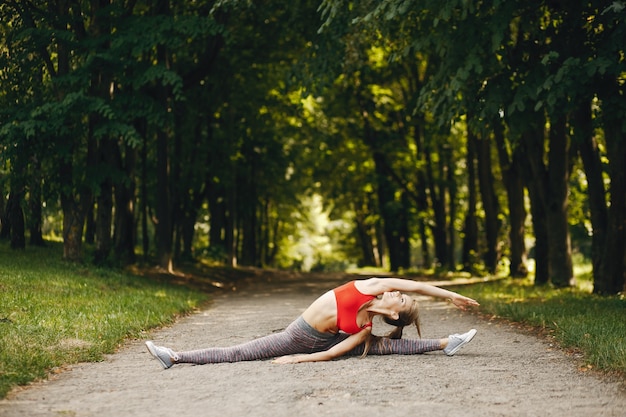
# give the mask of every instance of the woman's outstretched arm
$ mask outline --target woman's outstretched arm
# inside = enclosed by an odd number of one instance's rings
[[[448,299],[456,306],[462,309],[472,306],[476,306],[480,305],[477,301],[454,292],[425,283],[406,279],[394,278],[372,278],[358,282],[358,289],[365,294],[378,295],[388,291],[392,291],[411,292],[433,297]]]

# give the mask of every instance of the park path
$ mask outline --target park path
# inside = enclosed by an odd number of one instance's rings
[[[617,383],[602,380],[588,372],[581,372],[574,361],[547,341],[525,333],[506,323],[481,319],[476,315],[461,312],[446,303],[422,299],[423,337],[436,338],[474,328],[478,330],[476,338],[453,358],[438,352],[421,355],[356,358],[343,358],[330,362],[278,365],[265,361],[197,366],[181,365],[165,370],[147,353],[142,340],[131,341],[118,352],[97,363],[75,365],[50,379],[16,390],[0,403],[0,417],[74,416],[123,417],[249,416],[288,417],[363,415],[377,416],[389,413],[396,416],[435,415],[477,416],[626,416],[626,396]],[[179,350],[202,347],[231,345],[283,329],[319,294],[346,280],[346,276],[309,276],[306,280],[296,277],[276,279],[269,283],[250,284],[239,290],[217,292],[213,302],[201,311],[180,320],[174,325],[146,335],[156,342]],[[375,334],[386,331],[383,322],[374,322]],[[417,336],[408,332],[405,337]]]

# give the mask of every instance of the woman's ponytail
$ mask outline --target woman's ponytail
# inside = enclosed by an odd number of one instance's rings
[[[390,332],[387,336],[388,338],[393,339],[401,339],[402,337],[404,327],[403,325],[401,326],[396,326],[395,329]]]
[[[421,339],[421,331],[419,311],[418,304],[417,300],[413,299],[410,307],[404,311],[400,312],[398,319],[392,319],[388,317],[384,317],[384,321],[388,324],[397,327],[393,331],[389,333],[387,337],[394,339],[398,339],[402,337],[403,329],[406,326],[413,324],[416,326],[416,329],[419,336]]]

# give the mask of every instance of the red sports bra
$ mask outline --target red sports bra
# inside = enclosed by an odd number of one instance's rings
[[[362,305],[375,298],[375,296],[363,294],[355,287],[355,282],[351,281],[343,285],[334,289],[337,305],[337,327],[342,331],[349,334],[355,334],[359,332],[364,328],[371,327],[372,323],[368,323],[361,328],[357,323],[357,313]]]

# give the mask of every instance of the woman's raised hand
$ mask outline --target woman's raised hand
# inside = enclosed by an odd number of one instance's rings
[[[469,307],[474,306],[478,306],[480,305],[476,300],[457,294],[456,295],[450,298],[451,302],[457,307],[463,310],[466,310],[468,306]]]

